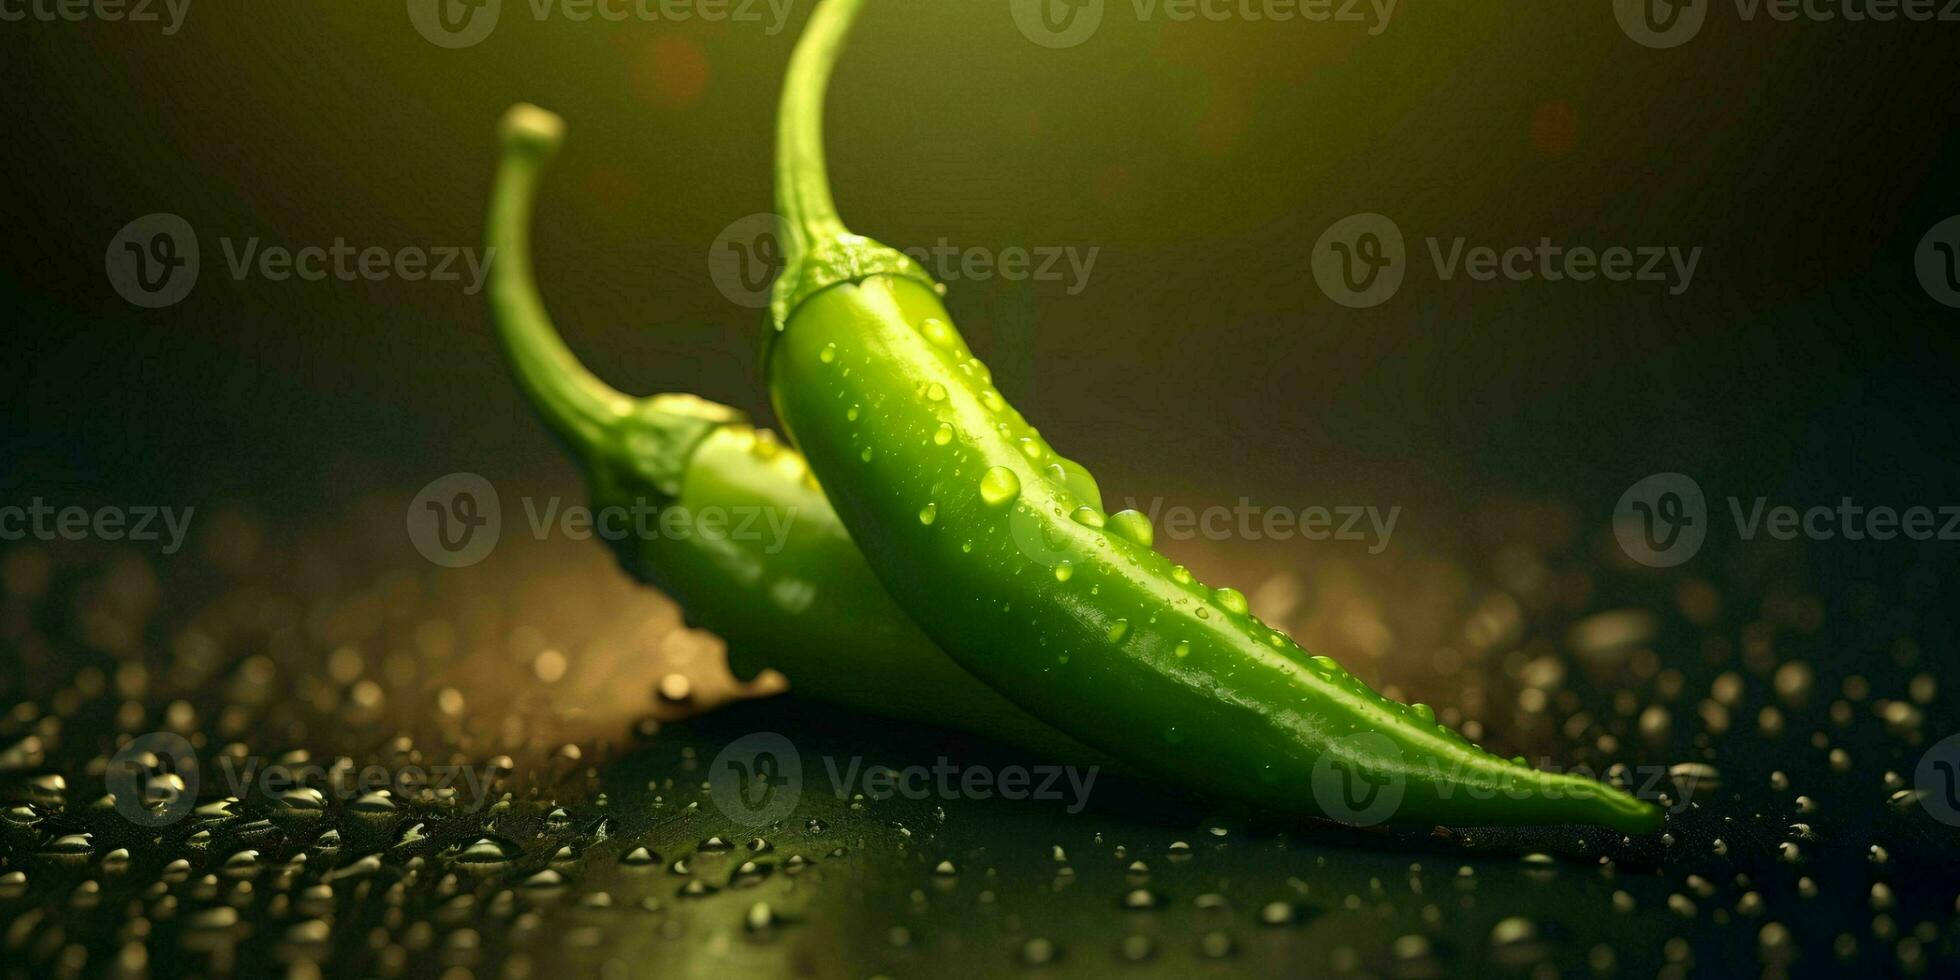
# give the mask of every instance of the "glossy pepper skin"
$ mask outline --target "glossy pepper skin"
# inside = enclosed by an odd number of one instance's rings
[[[902,254],[844,230],[831,201],[822,159],[821,106],[831,67],[860,0],[821,0],[791,62],[778,127],[778,208],[791,230],[788,268],[779,280],[765,367],[776,410],[876,573],[904,609],[959,663],[1033,715],[1142,771],[1212,795],[1301,815],[1405,825],[1599,824],[1635,834],[1660,828],[1659,809],[1593,780],[1539,771],[1486,753],[1436,721],[1431,710],[1383,699],[1332,660],[1311,655],[1250,615],[1239,592],[1208,588],[1151,548],[1149,523],[1137,513],[1105,514],[1085,471],[1060,457],[1005,400],[955,330],[933,282]],[[1336,771],[1401,789],[1391,813],[1365,813],[1372,792],[1330,797]]]
[[[798,693],[878,714],[959,727],[1062,761],[1096,764],[1103,758],[1027,715],[956,666],[892,603],[859,554],[800,457],[732,409],[684,394],[629,399],[590,374],[563,343],[538,294],[531,263],[529,226],[541,173],[562,139],[563,122],[545,110],[521,104],[508,112],[501,126],[502,155],[487,222],[487,243],[496,250],[488,287],[494,318],[520,384],[546,424],[583,466],[597,509],[644,501],[691,516],[713,507],[728,515],[759,514],[758,526],[786,529],[749,536],[694,532],[614,541],[616,555],[627,572],[676,598],[690,618],[726,639],[731,669],[745,679],[770,666],[786,674]]]

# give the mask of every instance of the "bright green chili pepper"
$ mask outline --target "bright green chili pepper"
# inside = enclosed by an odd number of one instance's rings
[[[562,341],[537,292],[529,249],[531,215],[541,173],[562,139],[562,121],[545,110],[523,104],[510,110],[501,124],[502,155],[487,222],[487,243],[496,251],[488,285],[494,318],[520,384],[550,429],[582,464],[592,489],[595,510],[646,503],[660,508],[662,534],[617,537],[612,543],[625,570],[673,595],[690,617],[725,638],[731,670],[746,679],[771,666],[786,674],[797,693],[877,713],[964,728],[1067,762],[1098,763],[1104,758],[1036,721],[949,661],[896,606],[871,574],[798,454],[751,426],[733,409],[683,394],[630,399],[587,372]],[[696,520],[711,510],[735,520],[751,514],[768,533],[720,533]]]
[[[777,283],[765,368],[777,411],[879,578],[908,613],[958,662],[1041,720],[1146,772],[1216,795],[1299,814],[1412,825],[1601,824],[1631,833],[1658,830],[1662,816],[1656,807],[1590,779],[1544,772],[1486,753],[1436,721],[1433,710],[1384,699],[1327,657],[1313,657],[1250,614],[1240,592],[1209,589],[1152,549],[1149,522],[1135,511],[1105,514],[1086,471],[1059,456],[1002,396],[951,324],[935,283],[905,255],[844,229],[832,203],[822,154],[821,107],[835,55],[862,0],[821,0],[792,59],[783,94],[777,146],[778,208],[787,225],[787,267]],[[1377,790],[1337,799],[1326,794],[1362,774],[1402,794],[1390,814],[1366,812]]]

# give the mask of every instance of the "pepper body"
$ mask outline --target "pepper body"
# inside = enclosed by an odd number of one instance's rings
[[[845,230],[831,206],[821,155],[821,101],[831,64],[860,0],[822,0],[791,64],[779,130],[778,208],[792,227],[790,266],[778,283],[777,320],[767,345],[766,370],[775,408],[872,567],[902,608],[960,664],[1036,717],[1142,771],[1218,796],[1285,811],[1352,822],[1457,825],[1591,823],[1633,833],[1659,829],[1658,809],[1590,779],[1542,772],[1486,753],[1436,721],[1431,710],[1382,698],[1328,658],[1312,656],[1249,614],[1243,596],[1230,589],[1211,590],[1153,549],[1148,521],[1137,513],[1105,514],[1085,470],[1058,455],[1003,397],[953,327],[934,283],[900,254]],[[1400,796],[1386,814],[1368,809],[1383,789]],[[1353,792],[1356,778],[1376,787]]]
[[[488,243],[497,249],[488,285],[494,318],[520,384],[548,426],[583,466],[597,507],[658,506],[664,533],[615,539],[614,552],[627,572],[673,596],[691,619],[726,640],[731,670],[745,680],[770,667],[784,673],[797,693],[868,712],[963,728],[1059,761],[1098,765],[1103,758],[1032,718],[955,665],[896,607],[863,560],[798,453],[745,422],[738,411],[684,394],[633,399],[614,391],[582,368],[561,340],[538,294],[530,258],[529,227],[540,174],[562,138],[562,122],[545,110],[518,105],[502,124],[503,153],[488,219]],[[712,513],[753,520],[746,534],[701,519]]]

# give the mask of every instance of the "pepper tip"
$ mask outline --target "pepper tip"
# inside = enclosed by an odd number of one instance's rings
[[[523,150],[542,155],[555,151],[562,142],[565,134],[565,122],[558,114],[529,103],[518,103],[506,111],[499,127],[500,138],[508,150]]]

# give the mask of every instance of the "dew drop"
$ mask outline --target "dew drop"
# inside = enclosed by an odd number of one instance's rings
[[[941,422],[937,427],[932,438],[934,445],[944,446],[951,443],[954,433],[951,423]]]
[[[933,524],[936,520],[937,512],[937,507],[936,503],[929,503],[918,512],[918,518],[921,524],[929,526]]]
[[[1151,548],[1154,542],[1154,530],[1148,517],[1136,509],[1126,509],[1110,515],[1107,521],[1110,531],[1119,537],[1145,548]]]
[[[1019,479],[1012,470],[999,466],[989,468],[981,479],[979,485],[981,497],[989,505],[1000,506],[1010,502],[1018,497],[1021,489]]]
[[[955,349],[958,342],[957,334],[946,321],[936,318],[927,318],[919,324],[920,333],[931,343],[943,349]]]

